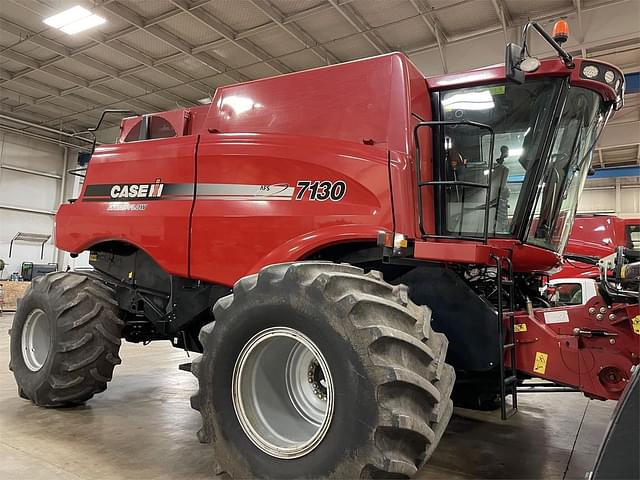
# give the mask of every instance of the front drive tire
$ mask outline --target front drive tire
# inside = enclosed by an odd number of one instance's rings
[[[10,368],[14,373],[20,397],[30,400],[38,406],[55,407],[82,403],[106,389],[107,382],[111,380],[114,367],[121,362],[118,352],[121,342],[122,321],[117,317],[118,308],[111,289],[102,282],[84,275],[70,272],[55,272],[34,280],[19,304],[10,332],[11,355]]]
[[[191,366],[199,382],[199,391],[192,399],[192,406],[201,412],[203,424],[198,436],[203,443],[211,443],[218,473],[225,472],[233,478],[410,478],[426,462],[435,449],[452,414],[451,392],[455,378],[454,368],[444,363],[448,343],[444,335],[430,331],[430,309],[417,306],[409,300],[405,286],[392,286],[384,282],[379,272],[364,274],[363,270],[349,265],[318,262],[301,262],[266,267],[259,273],[242,279],[235,284],[233,294],[219,300],[214,307],[215,323],[204,326],[199,337],[205,352]],[[291,406],[304,391],[313,392],[308,399]]]

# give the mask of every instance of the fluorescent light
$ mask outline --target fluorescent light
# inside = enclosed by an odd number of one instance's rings
[[[64,26],[90,16],[91,12],[84,8],[80,6],[75,6],[60,13],[50,17],[46,18],[44,21],[46,24],[59,29]]]
[[[477,91],[465,93],[455,94],[450,97],[444,99],[442,102],[445,111],[456,109],[469,110],[485,110],[494,108],[495,105],[491,94],[489,90],[483,90],[481,91]]]
[[[71,35],[94,27],[102,24],[106,22],[104,18],[97,15],[91,15],[88,17],[83,19],[64,26],[60,30],[66,33]]]
[[[88,10],[80,6],[76,6],[50,17],[44,19],[44,23],[50,26],[58,29],[70,35],[89,29],[106,22],[106,21],[103,17],[93,14]]]
[[[207,97],[202,99],[197,100],[197,102],[203,105],[206,105],[211,103],[211,97]]]

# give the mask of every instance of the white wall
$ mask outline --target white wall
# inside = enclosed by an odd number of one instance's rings
[[[9,259],[9,247],[12,238],[19,232],[53,235],[53,225],[54,215],[61,200],[65,200],[73,185],[72,181],[63,182],[64,177],[73,178],[65,174],[65,161],[66,149],[53,143],[45,142],[24,136],[0,132],[0,256],[8,265],[2,274],[4,279],[14,272],[19,272],[22,262],[46,263],[59,261],[58,253],[53,244],[53,238],[46,243],[42,260],[40,244],[14,242],[12,255]],[[69,151],[70,163],[75,166],[77,152]],[[61,192],[64,184],[68,185],[65,194]]]
[[[588,180],[579,201],[578,208],[578,213],[608,213],[615,214],[622,217],[629,217],[640,218],[640,184],[630,184],[623,178],[618,180],[613,179],[608,182],[600,181],[594,182],[590,185]]]

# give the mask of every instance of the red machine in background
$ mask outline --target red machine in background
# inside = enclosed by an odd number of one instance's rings
[[[590,214],[582,214],[575,218],[572,230],[564,254],[565,259],[562,269],[551,277],[552,279],[571,278],[599,278],[599,269],[591,263],[580,262],[581,257],[602,258],[615,253],[617,247],[623,246],[630,249],[640,249],[640,218],[620,218],[612,215]]]

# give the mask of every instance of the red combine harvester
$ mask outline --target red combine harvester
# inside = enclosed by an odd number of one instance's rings
[[[551,279],[572,278],[588,278],[599,279],[600,269],[592,264],[599,259],[614,254],[617,248],[621,246],[631,249],[638,249],[640,245],[640,218],[621,218],[611,215],[585,215],[576,216],[564,254],[565,260],[562,270],[553,275]]]
[[[637,282],[626,275],[640,264],[633,251],[619,252],[615,277],[602,282],[602,295],[583,307],[549,308],[539,292],[547,272],[559,266],[596,141],[609,116],[622,104],[624,76],[618,68],[597,61],[574,59],[533,22],[523,31],[523,46],[509,44],[505,65],[427,79],[403,54],[393,54],[216,89],[210,106],[125,118],[118,143],[97,147],[91,158],[80,197],[60,208],[56,218],[56,246],[75,255],[88,249],[95,274],[55,273],[36,280],[20,305],[12,326],[11,363],[21,396],[45,407],[83,402],[105,389],[117,363],[121,337],[134,343],[169,339],[174,346],[203,354],[190,367],[200,383],[191,405],[203,415],[199,439],[211,444],[220,469],[237,478],[350,478],[411,477],[432,456],[452,413],[451,389],[464,401],[499,394],[503,419],[517,408],[517,385],[522,379],[537,377],[579,389],[592,398],[618,399],[640,354]],[[533,28],[546,39],[561,57],[541,62],[528,55],[528,32]]]

